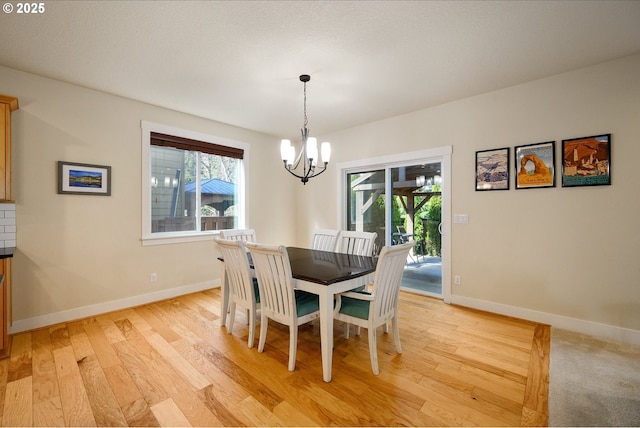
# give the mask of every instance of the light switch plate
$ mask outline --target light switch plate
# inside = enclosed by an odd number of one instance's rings
[[[459,224],[467,224],[469,223],[469,219],[467,214],[455,214],[454,217],[454,223]]]

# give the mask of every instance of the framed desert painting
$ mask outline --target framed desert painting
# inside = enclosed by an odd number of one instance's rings
[[[555,187],[555,141],[546,142],[515,147],[516,189]]]
[[[500,148],[502,149],[485,150],[476,152],[476,160],[475,164],[476,172],[476,181],[475,185],[476,191],[499,190],[509,190],[509,148]]]
[[[604,134],[593,136],[562,140],[562,187],[611,185],[611,134]]]

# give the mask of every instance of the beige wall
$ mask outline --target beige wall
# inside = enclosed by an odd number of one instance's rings
[[[259,230],[261,239],[271,243],[281,239],[285,243],[294,239],[293,229],[273,227],[273,218],[282,219],[284,224],[291,224],[293,215],[288,208],[288,197],[293,185],[284,171],[272,172],[279,165],[278,140],[268,136],[64,83],[0,67],[0,93],[17,97],[21,108],[13,113],[13,196],[16,201],[17,219],[17,251],[13,260],[13,331],[25,329],[146,300],[168,296],[176,291],[213,285],[220,279],[221,267],[213,241],[142,247],[141,240],[141,120],[153,122],[250,143],[249,200],[249,224]],[[112,196],[57,195],[57,160],[106,165],[112,166]],[[150,272],[158,272],[158,284],[151,285]]]
[[[640,158],[640,54],[623,59],[388,119],[325,136],[333,145],[332,169],[339,162],[451,145],[453,149],[452,164],[452,214],[469,214],[469,224],[452,224],[452,275],[461,275],[462,285],[452,285],[452,302],[541,321],[587,332],[640,343],[640,208],[638,162]],[[612,186],[562,188],[559,179],[555,188],[515,190],[512,176],[511,191],[475,192],[474,162],[476,150],[510,147],[513,165],[513,146],[556,140],[556,166],[559,170],[561,139],[612,133]],[[322,197],[337,190],[336,170],[309,184],[302,194],[297,218],[301,229],[314,226],[335,227],[339,225],[335,205]],[[307,235],[299,237],[304,244]]]
[[[150,298],[219,279],[220,269],[212,242],[144,247],[140,245],[140,119],[247,142],[251,145],[249,225],[255,228],[262,242],[307,245],[313,227],[339,227],[334,195],[337,190],[335,163],[444,146],[452,146],[452,213],[469,214],[469,225],[452,224],[452,274],[462,276],[462,285],[452,287],[453,302],[640,343],[640,223],[639,176],[636,172],[640,151],[640,55],[630,57],[323,136],[333,143],[333,156],[329,171],[304,186],[281,170],[276,138],[0,67],[0,93],[19,97],[20,109],[14,115],[14,197],[17,201],[18,251],[14,260],[14,330],[82,313],[81,307],[90,312],[143,298]],[[513,190],[497,192],[474,192],[474,151],[556,140],[558,158],[561,139],[612,132],[612,187],[561,188]],[[56,195],[56,160],[104,164],[113,166],[113,196],[107,197]],[[149,281],[149,272],[158,272],[160,281],[154,288]]]

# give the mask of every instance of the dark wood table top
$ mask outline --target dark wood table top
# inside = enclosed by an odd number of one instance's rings
[[[346,280],[363,276],[375,272],[378,257],[361,256],[342,253],[337,253],[297,247],[287,247],[287,252],[289,257],[291,268],[293,278],[325,285],[329,285]],[[250,252],[249,255],[249,262],[252,268],[253,266]],[[218,257],[219,261],[224,261],[223,257]]]
[[[287,247],[293,277],[297,279],[328,285],[342,281],[367,275],[375,271],[377,261],[376,257],[361,256],[295,247]]]

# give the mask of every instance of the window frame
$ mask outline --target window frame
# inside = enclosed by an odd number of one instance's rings
[[[207,134],[141,120],[142,139],[141,198],[142,206],[141,217],[141,241],[143,246],[203,241],[210,240],[220,232],[216,230],[200,231],[193,231],[151,232],[152,218],[151,193],[151,132],[169,135],[243,150],[243,159],[239,159],[240,163],[238,171],[237,193],[238,201],[236,210],[238,219],[237,228],[245,228],[248,223],[248,207],[246,193],[248,177],[250,153],[249,144]]]

